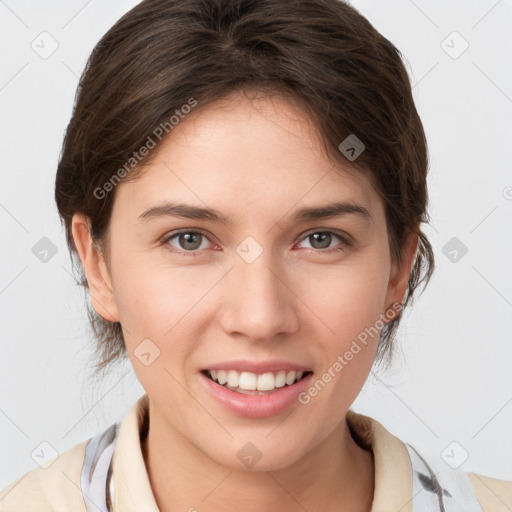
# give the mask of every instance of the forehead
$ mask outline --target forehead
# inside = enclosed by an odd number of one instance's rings
[[[117,193],[122,203],[147,207],[154,204],[155,199],[178,199],[203,206],[208,205],[237,217],[279,212],[300,204],[336,201],[350,199],[366,205],[368,209],[374,208],[377,198],[366,173],[340,163],[333,164],[324,154],[319,134],[310,119],[294,102],[280,94],[269,96],[253,94],[250,99],[244,95],[234,94],[225,98],[196,109],[184,117],[157,149],[158,153],[152,164],[144,168],[139,178],[135,181],[121,184]]]

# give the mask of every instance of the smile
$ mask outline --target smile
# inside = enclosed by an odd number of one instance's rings
[[[262,418],[275,416],[299,405],[298,396],[309,387],[314,374],[311,365],[284,359],[277,360],[256,361],[247,358],[243,359],[211,363],[200,370],[199,376],[208,400],[212,399],[226,411],[237,416],[249,418]]]
[[[276,391],[276,389],[290,386],[304,378],[312,372],[294,371],[280,370],[276,372],[266,372],[261,374],[257,374],[247,371],[239,372],[235,370],[212,370],[204,370],[205,375],[215,382],[232,391],[244,394],[253,394],[258,395],[265,394]]]

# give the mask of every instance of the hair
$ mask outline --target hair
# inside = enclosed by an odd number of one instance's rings
[[[94,47],[79,82],[71,118],[65,134],[56,174],[55,197],[60,217],[64,225],[72,263],[77,254],[71,230],[72,215],[79,213],[88,216],[92,241],[108,262],[106,240],[117,183],[135,179],[157,154],[151,149],[172,135],[172,128],[196,103],[202,108],[233,93],[251,89],[281,93],[301,107],[320,135],[322,148],[332,161],[366,174],[384,203],[391,259],[400,265],[407,236],[412,233],[418,234],[418,245],[401,309],[393,321],[385,324],[381,330],[375,363],[390,362],[394,338],[404,310],[423,281],[425,288],[434,270],[433,250],[420,224],[429,222],[427,185],[428,157],[427,144],[422,124],[414,104],[409,78],[398,49],[372,26],[355,8],[339,0],[144,0],[119,19]],[[104,372],[115,362],[128,358],[120,323],[108,321],[97,314],[87,299],[88,318],[96,341],[96,374]],[[355,135],[364,145],[364,151],[352,162],[338,147],[350,135]],[[78,259],[79,285],[89,288],[82,266]]]

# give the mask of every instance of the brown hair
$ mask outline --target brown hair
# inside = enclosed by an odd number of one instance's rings
[[[391,258],[400,264],[403,244],[409,232],[419,233],[419,244],[403,303],[405,308],[421,282],[427,285],[434,268],[433,250],[419,224],[429,221],[427,186],[428,154],[424,130],[414,104],[409,78],[399,51],[351,6],[338,0],[145,0],[126,14],[105,34],[92,51],[78,86],[72,117],[66,131],[56,177],[55,197],[60,217],[64,224],[72,261],[76,251],[71,231],[72,214],[83,213],[90,219],[91,235],[106,258],[105,239],[111,214],[117,182],[135,179],[139,171],[154,158],[156,151],[144,151],[150,140],[157,146],[171,132],[174,118],[182,118],[187,111],[184,106],[198,104],[202,107],[231,93],[252,88],[283,93],[301,105],[317,129],[327,154],[334,161],[369,174],[373,185],[384,201]],[[88,314],[97,345],[98,363],[95,367],[97,374],[127,356],[120,323],[107,322],[88,305]],[[386,353],[390,356],[403,308],[396,319],[382,327],[376,361],[382,362]],[[351,133],[363,142],[366,147],[356,160],[350,162],[338,147]],[[88,287],[81,264],[79,284]]]

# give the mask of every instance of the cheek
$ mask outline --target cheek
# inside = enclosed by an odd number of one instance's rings
[[[317,340],[317,357],[322,361],[321,368],[303,397],[301,403],[310,408],[311,414],[320,417],[329,418],[323,423],[324,433],[332,431],[341,419],[337,411],[346,411],[359,394],[373,365],[378,345],[380,331],[383,325],[381,318],[386,291],[385,266],[373,265],[362,268],[356,272],[354,268],[337,271],[337,277],[325,281],[324,294],[317,292],[311,298],[310,309],[316,312],[322,322],[316,321],[312,336]]]
[[[205,280],[191,283],[190,275],[177,268],[169,269],[139,261],[125,259],[118,267],[117,281],[114,286],[126,348],[133,368],[141,384],[152,397],[159,397],[164,403],[171,395],[178,401],[186,399],[181,388],[170,376],[174,376],[179,382],[183,382],[183,372],[185,372],[190,354],[195,345],[194,339],[197,335],[197,323],[194,319],[194,315],[197,311],[197,304],[206,291]]]
[[[361,330],[374,323],[384,311],[387,288],[389,268],[385,258],[376,258],[369,255],[356,264],[341,266],[327,270],[322,268],[308,273],[301,286],[300,296],[308,309],[325,324],[326,332],[331,332],[332,337],[337,339],[339,343],[345,342],[358,335]]]
[[[145,338],[164,340],[166,335],[191,310],[205,292],[206,285],[201,284],[206,282],[198,276],[191,281],[192,274],[189,269],[175,267],[171,268],[141,255],[128,255],[123,257],[118,257],[113,266],[117,271],[112,275],[116,301],[123,329],[127,332],[126,339],[127,345],[139,342]]]
[[[311,406],[327,415],[330,409],[343,411],[352,403],[359,393],[371,369],[378,345],[380,331],[383,326],[381,315],[384,311],[389,269],[389,261],[384,254],[375,251],[363,256],[351,265],[341,266],[333,270],[330,275],[323,270],[310,274],[304,283],[303,296],[309,297],[308,306],[322,322],[314,321],[319,327],[314,329],[313,334],[318,341],[318,352],[322,361],[322,369],[316,377],[316,383],[311,396],[306,396],[305,401],[311,400]],[[337,420],[333,418],[333,423],[325,426],[333,426]]]

